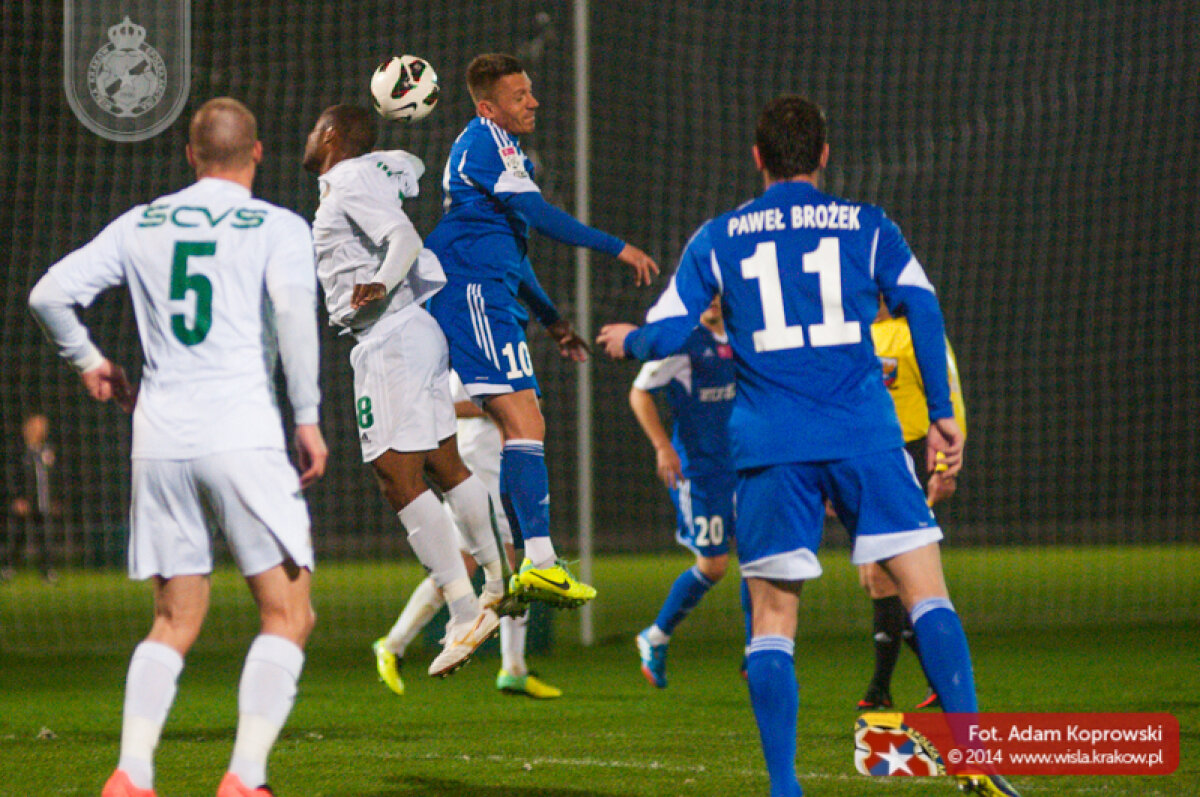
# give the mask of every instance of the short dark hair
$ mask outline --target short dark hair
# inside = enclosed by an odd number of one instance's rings
[[[502,53],[485,53],[474,58],[467,67],[467,85],[472,98],[477,102],[482,99],[490,99],[492,90],[496,82],[507,75],[525,72],[524,66],[518,59],[510,55]]]
[[[757,123],[755,141],[764,168],[772,178],[786,179],[815,172],[820,166],[820,161],[827,139],[827,124],[823,110],[815,103],[799,95],[789,94],[772,99],[764,108]]]
[[[343,150],[348,157],[356,157],[372,150],[376,143],[378,130],[374,115],[363,107],[352,105],[335,105],[326,109],[322,114],[326,124],[336,130],[343,140]]]

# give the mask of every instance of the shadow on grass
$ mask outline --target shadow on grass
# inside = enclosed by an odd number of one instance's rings
[[[374,791],[364,793],[361,797],[621,797],[628,792],[602,792],[584,788],[562,787],[545,788],[532,785],[519,785],[473,786],[457,780],[415,775],[408,777],[401,776],[388,778],[393,784]]]

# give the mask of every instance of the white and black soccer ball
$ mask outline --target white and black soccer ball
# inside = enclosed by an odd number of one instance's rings
[[[405,54],[381,63],[372,76],[370,87],[374,106],[378,113],[386,119],[410,122],[422,119],[430,113],[438,102],[439,88],[436,72],[428,62],[416,56]]]

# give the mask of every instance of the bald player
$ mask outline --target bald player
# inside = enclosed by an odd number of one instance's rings
[[[315,617],[310,602],[310,577],[314,564],[308,511],[301,490],[324,474],[327,452],[318,424],[319,403],[315,265],[310,226],[296,214],[252,197],[251,187],[262,153],[253,114],[237,100],[218,98],[205,103],[192,118],[186,156],[198,179],[185,189],[133,208],[107,226],[95,239],[53,265],[29,294],[30,307],[61,355],[77,370],[88,393],[99,401],[112,401],[133,414],[131,527],[128,560],[130,578],[154,582],[155,610],[151,632],[135,649],[128,669],[119,763],[102,790],[102,797],[153,797],[153,755],[188,651],[198,636],[208,608],[212,559],[207,523],[220,527],[258,607],[262,627],[247,654],[239,685],[239,719],[231,763],[217,790],[218,797],[266,796],[266,759],[291,709]],[[105,289],[123,284],[130,288],[144,359],[140,390],[94,344],[75,313]],[[294,417],[299,473],[288,459],[281,417],[273,397],[274,346],[281,360]]]

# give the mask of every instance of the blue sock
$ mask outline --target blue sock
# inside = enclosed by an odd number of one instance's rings
[[[519,529],[523,540],[538,537],[548,537],[550,512],[547,469],[545,462],[543,442],[534,440],[510,440],[503,446],[501,464],[501,482],[507,489],[506,511],[511,507],[510,518]]]
[[[794,662],[794,641],[783,636],[757,636],[752,639],[747,664],[749,689],[771,785],[770,797],[797,797],[802,794],[796,775],[795,762],[797,742],[798,688]]]
[[[960,619],[948,598],[930,598],[920,602],[912,608],[910,615],[921,653],[921,659],[928,678],[941,699],[944,711],[950,713],[978,713],[978,708],[969,649]]]
[[[673,584],[661,608],[655,623],[664,634],[670,635],[674,629],[700,601],[714,584],[701,573],[697,567],[693,566],[679,575]]]
[[[519,551],[524,548],[524,538],[521,530],[520,521],[513,504],[510,490],[508,486],[507,473],[502,464],[499,478],[499,491],[502,507],[509,520],[510,527],[512,531],[514,547]],[[502,462],[503,464],[503,451],[502,453]]]
[[[741,581],[740,590],[741,604],[744,616],[745,636],[745,644],[748,648],[752,639],[752,604],[748,582],[744,577]]]

